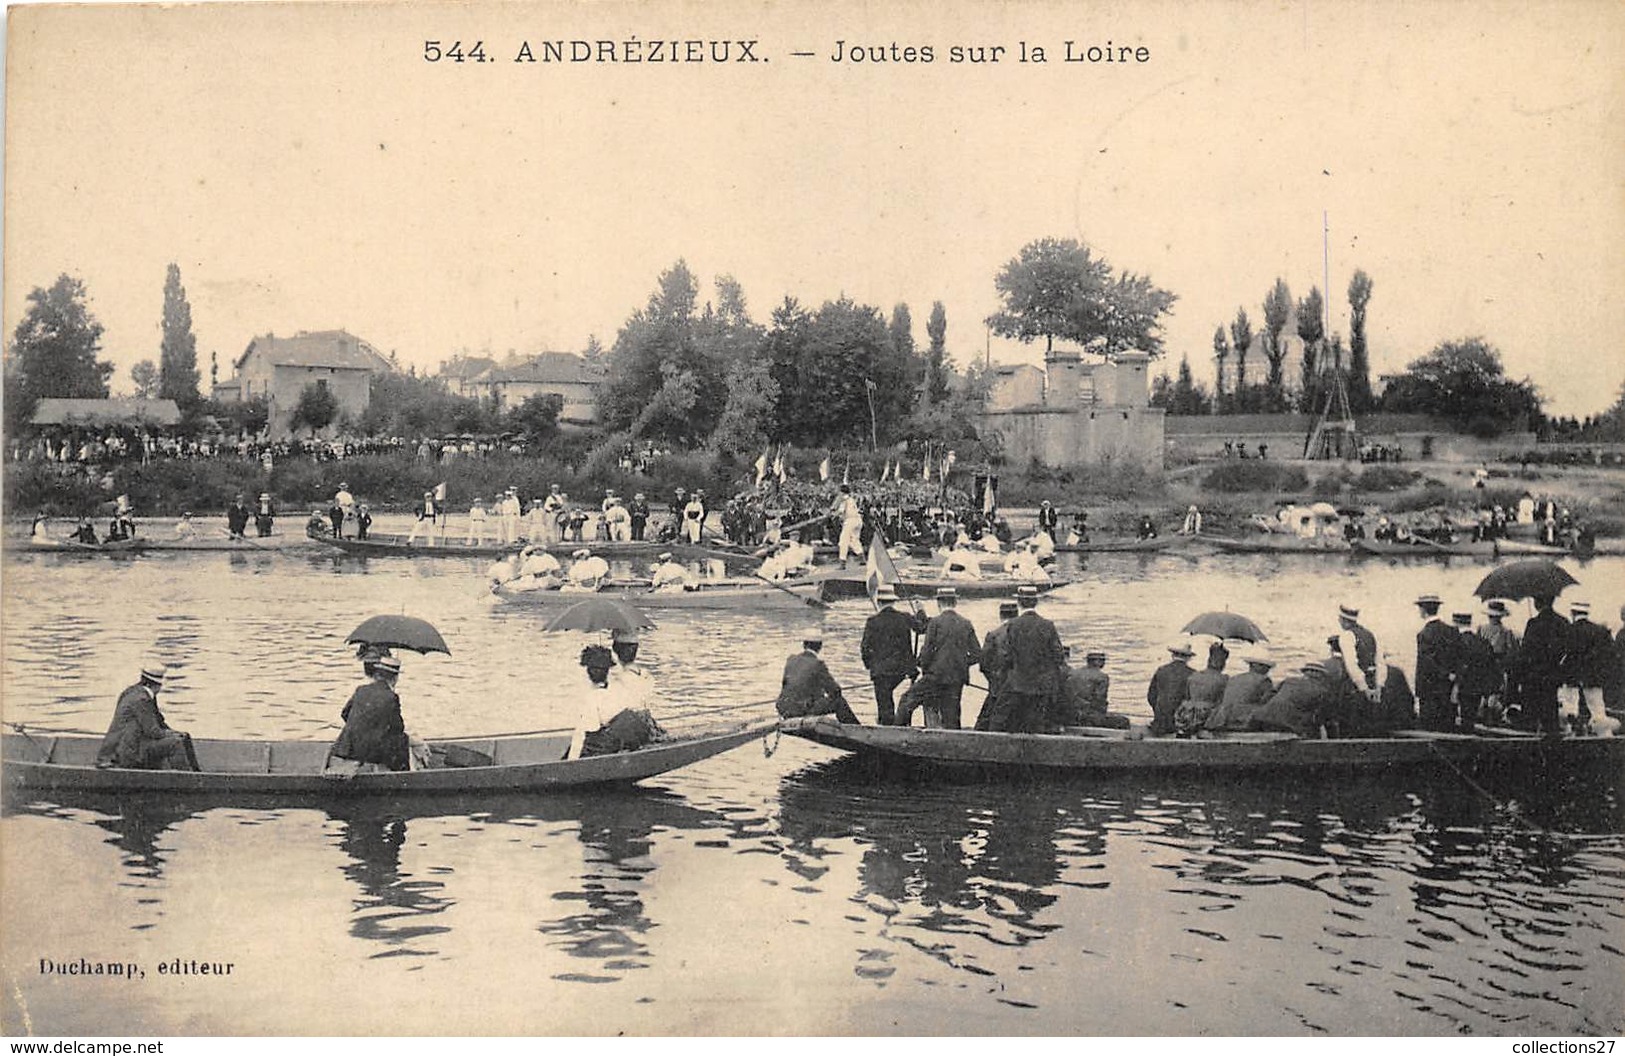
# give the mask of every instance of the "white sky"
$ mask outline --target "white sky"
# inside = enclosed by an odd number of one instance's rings
[[[157,357],[162,282],[170,260],[183,268],[205,379],[211,350],[227,365],[256,333],[343,327],[425,369],[459,349],[579,349],[591,333],[606,343],[678,256],[703,277],[734,273],[761,321],[787,292],[813,306],[842,292],[885,309],[907,301],[921,342],[931,301],[944,300],[956,359],[981,355],[996,269],[1035,236],[1076,237],[1180,295],[1167,343],[1211,380],[1211,333],[1243,304],[1260,328],[1262,296],[1279,274],[1299,297],[1322,282],[1321,211],[1329,212],[1333,330],[1347,335],[1346,282],[1357,266],[1375,279],[1369,326],[1376,371],[1395,370],[1442,339],[1482,335],[1501,348],[1513,375],[1531,375],[1558,413],[1591,414],[1614,401],[1625,373],[1625,6],[1598,3],[493,4],[14,9],[8,46],[4,315],[8,339],[30,289],[66,270],[86,280],[122,389],[136,360]],[[757,37],[758,65],[513,65],[520,40]],[[847,66],[827,60],[836,40],[933,45],[935,63]],[[1063,40],[1149,46],[1146,65],[1062,64]],[[422,41],[484,38],[491,65],[425,64]],[[952,43],[1001,43],[1012,49],[998,65],[949,64]],[[1051,63],[1020,65],[1012,52],[1020,39],[1046,46]],[[1039,348],[994,341],[994,359],[1038,361]]]

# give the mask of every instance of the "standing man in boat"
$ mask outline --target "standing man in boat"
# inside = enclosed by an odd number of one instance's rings
[[[1464,733],[1474,733],[1478,723],[1484,719],[1486,701],[1499,694],[1502,683],[1499,664],[1490,643],[1473,629],[1471,612],[1454,612],[1451,618],[1461,637],[1458,647],[1458,674],[1456,688],[1458,731]]]
[[[697,488],[682,510],[682,527],[683,539],[692,544],[700,543],[707,512],[703,501],[705,493]]]
[[[631,540],[636,541],[643,541],[650,514],[650,507],[643,492],[634,493],[633,499],[628,509],[630,520]]]
[[[1370,698],[1375,699],[1379,684],[1378,671],[1379,650],[1374,634],[1359,622],[1360,609],[1350,604],[1344,603],[1339,606],[1339,647],[1349,676]]]
[[[940,614],[928,622],[918,661],[921,678],[903,700],[896,721],[899,726],[910,726],[914,704],[919,703],[924,709],[926,727],[956,730],[961,728],[961,705],[963,688],[969,681],[969,669],[980,662],[981,654],[979,639],[972,623],[956,611],[957,593],[953,587],[942,587],[935,592]]]
[[[1017,602],[1020,614],[1008,624],[1007,638],[1001,651],[1004,675],[999,691],[997,711],[990,726],[993,731],[1035,733],[1044,731],[1049,701],[1057,691],[1058,674],[1065,660],[1059,635],[1054,623],[1037,613],[1038,593],[1036,586],[1018,587]]]
[[[1515,667],[1525,724],[1550,736],[1561,736],[1557,694],[1564,681],[1566,659],[1570,645],[1570,623],[1554,610],[1555,597],[1542,596],[1532,599],[1537,613],[1525,624],[1523,641]]]
[[[1048,535],[1052,543],[1057,537],[1059,515],[1050,500],[1042,500],[1037,517],[1037,531]]]
[[[485,541],[488,518],[488,514],[482,499],[476,495],[472,500],[468,518],[468,527],[464,545],[483,545]]]
[[[262,492],[259,496],[258,504],[254,512],[254,519],[258,536],[262,538],[271,537],[275,516],[277,512],[270,493]]]
[[[1440,732],[1450,732],[1456,726],[1452,696],[1457,670],[1459,651],[1459,634],[1438,617],[1442,601],[1437,594],[1427,593],[1418,597],[1416,603],[1425,622],[1417,636],[1417,653],[1414,689],[1420,712],[1420,720],[1424,729]]]
[[[810,635],[803,639],[801,652],[787,658],[776,708],[781,717],[787,718],[833,714],[841,724],[862,725],[844,698],[840,685],[836,682],[819,655],[823,643],[821,635]]]
[[[899,597],[891,584],[882,584],[875,593],[876,612],[866,620],[860,644],[861,660],[870,675],[877,707],[877,724],[892,725],[897,721],[894,694],[901,681],[915,679],[919,672],[914,646],[915,621],[895,608]]]
[[[861,535],[864,521],[861,505],[851,493],[850,485],[842,483],[839,487],[839,492],[831,512],[840,522],[837,558],[841,561],[843,569],[849,567],[849,555],[861,561],[864,557]]]
[[[371,680],[355,690],[341,712],[344,726],[332,749],[333,757],[354,762],[383,765],[392,771],[404,771],[410,768],[410,742],[405,729],[400,700],[395,689],[401,669],[400,660],[391,655],[383,655],[364,663],[364,671]]]
[[[415,542],[420,532],[426,534],[426,545],[432,548],[435,544],[435,531],[438,513],[433,491],[424,491],[422,500],[414,509],[416,521],[406,541],[409,545]]]
[[[1593,724],[1605,717],[1603,689],[1608,680],[1612,657],[1612,643],[1605,627],[1589,620],[1590,606],[1588,602],[1576,600],[1569,606],[1572,619],[1566,662],[1566,682],[1576,689],[1578,720],[1577,732],[1584,734],[1592,732]]]
[[[115,767],[135,769],[200,771],[190,735],[170,728],[158,707],[157,698],[167,675],[166,664],[150,660],[142,666],[137,683],[125,689],[119,696],[112,721],[96,756],[96,767],[101,768]]]
[[[1189,641],[1182,641],[1168,647],[1172,658],[1154,672],[1147,689],[1147,701],[1153,711],[1153,719],[1147,731],[1153,736],[1165,736],[1175,732],[1175,719],[1179,706],[1186,699],[1189,681],[1193,673],[1187,663],[1195,654]]]
[[[347,482],[341,482],[334,497],[333,504],[340,512],[334,534],[334,538],[343,538],[343,522],[354,520],[354,509],[355,501]]]
[[[558,543],[561,539],[560,519],[566,511],[566,499],[559,484],[552,484],[548,494],[541,502],[541,525],[542,533],[540,537],[548,546]]]
[[[975,724],[975,730],[986,731],[991,729],[991,723],[997,712],[997,697],[1004,678],[1003,655],[1009,624],[1019,614],[1019,607],[1015,601],[1000,602],[999,611],[1000,623],[988,632],[983,641],[978,666],[987,685],[987,694]]]
[[[251,518],[251,513],[243,494],[239,493],[228,507],[226,513],[228,524],[228,535],[234,539],[245,539],[246,528]]]

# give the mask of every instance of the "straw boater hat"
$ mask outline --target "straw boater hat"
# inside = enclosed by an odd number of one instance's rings
[[[1010,601],[1000,602],[999,609],[999,615],[1002,617],[1013,617],[1018,613],[1019,607],[1016,602]]]
[[[402,666],[400,660],[392,655],[383,656],[372,662],[374,669],[393,674],[399,674]]]
[[[167,675],[167,665],[160,661],[154,660],[148,660],[141,665],[140,676],[142,680],[158,685],[163,683]]]
[[[1491,617],[1503,617],[1509,614],[1509,609],[1506,603],[1500,599],[1490,600],[1487,606],[1487,611]]]
[[[1171,654],[1177,657],[1190,658],[1194,656],[1194,650],[1189,641],[1182,640],[1169,645],[1167,648]]]
[[[577,550],[572,553],[572,557],[577,559],[591,557],[591,549],[583,548]]]
[[[1339,605],[1339,617],[1352,620],[1359,618],[1360,611],[1357,607],[1344,603]]]
[[[1085,655],[1085,661],[1091,661],[1096,660],[1105,661],[1107,657],[1106,651],[1099,649],[1089,649]]]
[[[898,596],[893,586],[886,584],[881,586],[877,589],[875,597],[876,601],[882,604],[893,603],[899,600]]]
[[[957,600],[958,595],[955,587],[941,587],[936,590],[935,598],[940,602],[945,601],[953,602]]]
[[[1424,607],[1430,606],[1437,607],[1443,602],[1440,596],[1434,593],[1425,593],[1417,597],[1415,604]]]
[[[1311,661],[1302,665],[1301,670],[1305,675],[1317,675],[1324,676],[1326,673],[1325,665],[1317,661]]]
[[[1570,610],[1571,614],[1577,616],[1584,615],[1588,615],[1591,607],[1589,601],[1580,600],[1576,600],[1570,603]]]
[[[1255,645],[1243,652],[1242,659],[1248,664],[1269,668],[1274,666],[1275,662],[1264,647]]]
[[[1024,585],[1017,589],[1017,602],[1020,607],[1035,607],[1038,600],[1038,592],[1036,586]]]
[[[673,557],[672,552],[666,551],[657,555],[657,560],[664,562],[671,561]]]

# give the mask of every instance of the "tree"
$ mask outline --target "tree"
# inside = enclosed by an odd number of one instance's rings
[[[1075,240],[1046,238],[1026,244],[1016,258],[1007,262],[994,278],[1003,308],[986,319],[993,332],[1028,343],[1041,336],[1046,340],[1046,357],[1053,351],[1054,338],[1073,341],[1089,351],[1111,356],[1134,348],[1157,356],[1162,350],[1160,318],[1169,312],[1177,296],[1153,285],[1147,277],[1124,273],[1114,278],[1109,262],[1093,256],[1089,247]]]
[[[1225,392],[1225,367],[1230,354],[1230,348],[1224,325],[1220,324],[1215,331],[1213,341],[1214,354],[1216,365],[1215,404],[1222,405]]]
[[[1280,338],[1290,316],[1293,302],[1289,288],[1283,279],[1278,278],[1275,284],[1265,297],[1263,307],[1265,324],[1263,348],[1268,364],[1267,386],[1278,395],[1284,391],[1284,362],[1286,353]]]
[[[609,353],[596,335],[589,335],[587,342],[581,353],[582,357],[590,365],[599,366],[607,363]]]
[[[888,326],[888,331],[895,352],[905,367],[907,382],[911,388],[919,389],[924,383],[924,365],[917,355],[912,326],[912,316],[907,304],[901,302],[894,306]]]
[[[218,355],[216,351],[211,351],[210,358],[210,370],[211,392],[218,383]]]
[[[302,389],[290,420],[290,428],[309,427],[312,436],[333,422],[338,413],[338,401],[326,385],[311,382]]]
[[[926,394],[928,401],[934,404],[943,402],[949,395],[948,377],[949,363],[945,345],[947,324],[945,310],[942,301],[934,301],[927,323],[927,333],[929,341],[926,374]]]
[[[1300,364],[1301,409],[1312,412],[1318,411],[1324,389],[1320,378],[1321,366],[1319,360],[1325,335],[1324,314],[1324,301],[1318,287],[1312,287],[1310,293],[1298,303],[1296,314],[1296,330],[1302,344],[1302,356]]]
[[[180,268],[172,262],[168,267],[163,293],[162,332],[159,367],[159,395],[163,398],[174,399],[183,412],[191,413],[202,399],[198,389],[200,377],[197,364],[195,336],[192,332],[191,310],[181,281]]]
[[[908,382],[907,364],[899,356],[879,310],[843,297],[810,314],[790,297],[777,309],[762,349],[779,389],[777,438],[805,446],[819,446],[838,442],[868,443],[872,426],[882,443],[896,437],[909,419],[915,393]]]
[[[711,440],[713,447],[720,451],[736,455],[761,451],[771,439],[778,409],[779,387],[772,375],[771,363],[764,358],[736,362],[730,370],[727,381],[728,399]]]
[[[1230,334],[1236,361],[1236,383],[1233,391],[1238,395],[1246,390],[1246,365],[1247,355],[1253,343],[1254,337],[1249,317],[1244,308],[1239,308],[1235,320],[1231,323]]]
[[[28,421],[40,399],[50,397],[75,398],[107,398],[108,380],[115,367],[97,359],[103,327],[88,310],[88,296],[82,281],[63,273],[48,290],[36,286],[27,297],[28,307],[13,336],[6,390],[6,410],[12,432]]]
[[[533,443],[547,440],[556,434],[558,418],[563,408],[563,397],[555,393],[545,393],[530,396],[507,412],[503,420],[503,426],[506,431],[520,434]]]
[[[1373,282],[1363,270],[1357,270],[1351,278],[1347,292],[1351,316],[1349,395],[1352,410],[1357,414],[1368,412],[1374,404],[1369,374],[1369,357],[1366,326],[1367,308],[1373,289]]]
[[[1211,413],[1211,402],[1204,387],[1195,382],[1187,357],[1182,357],[1176,378],[1168,392],[1167,410],[1170,415],[1203,415]]]
[[[1428,414],[1446,418],[1475,435],[1492,436],[1504,431],[1525,429],[1540,416],[1541,400],[1537,390],[1527,379],[1515,382],[1505,377],[1499,351],[1480,337],[1438,343],[1428,354],[1410,363],[1405,373],[1391,382],[1380,401],[1383,411]]]
[[[143,359],[132,366],[129,373],[137,397],[144,399],[154,398],[159,390],[159,371],[151,359]]]

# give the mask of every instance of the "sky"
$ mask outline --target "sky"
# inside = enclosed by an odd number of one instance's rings
[[[1331,330],[1348,336],[1346,289],[1356,267],[1375,281],[1368,322],[1374,372],[1395,371],[1442,340],[1482,335],[1502,351],[1509,374],[1536,382],[1555,413],[1587,415],[1613,403],[1625,375],[1625,6],[1612,3],[793,3],[230,5],[13,9],[7,37],[4,324],[9,339],[30,291],[66,271],[85,280],[121,390],[135,361],[157,357],[165,266],[180,264],[206,382],[213,351],[223,377],[254,335],[341,327],[425,370],[461,350],[579,350],[593,334],[606,343],[680,257],[708,284],[719,273],[738,278],[759,321],[788,294],[811,306],[843,294],[884,309],[907,302],[921,343],[931,302],[943,300],[956,361],[1041,362],[1041,347],[988,338],[982,320],[998,306],[992,277],[1028,240],[1078,238],[1119,268],[1145,274],[1180,297],[1165,329],[1171,368],[1182,354],[1210,381],[1213,330],[1245,306],[1258,329],[1263,295],[1280,276],[1300,298],[1330,270]],[[650,41],[753,39],[749,63],[513,63],[523,41]],[[833,61],[838,45],[931,46],[932,63]],[[426,62],[424,41],[483,40],[490,63]],[[1148,62],[1064,62],[1067,40],[1076,55],[1104,42],[1146,48]],[[998,62],[949,62],[954,46],[1006,47]],[[1049,62],[1019,62],[1019,41],[1044,47]]]

